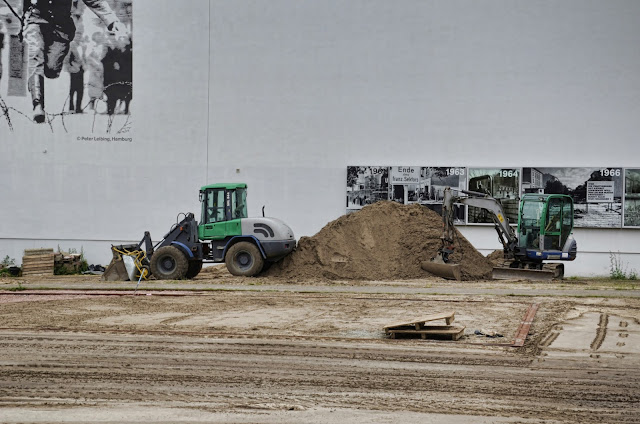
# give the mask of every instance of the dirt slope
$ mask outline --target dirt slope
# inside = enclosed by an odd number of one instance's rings
[[[403,205],[393,202],[378,202],[354,213],[340,217],[326,225],[322,230],[312,237],[302,237],[299,241],[297,250],[280,262],[271,267],[264,275],[272,277],[296,277],[303,278],[320,277],[332,279],[363,280],[387,280],[421,278],[432,275],[421,269],[420,264],[434,256],[441,245],[442,219],[438,214],[420,205]],[[456,230],[455,252],[451,257],[452,263],[460,263],[464,279],[468,280],[489,278],[492,268],[488,260],[480,253]]]

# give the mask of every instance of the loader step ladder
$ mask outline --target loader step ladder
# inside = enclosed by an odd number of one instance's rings
[[[457,340],[463,335],[465,326],[455,326],[451,325],[455,318],[455,312],[452,311],[424,316],[419,318],[392,323],[384,327],[385,332],[390,338],[395,339],[397,335],[412,336],[419,336],[423,339],[432,338],[443,338],[453,340]],[[427,325],[426,322],[430,322],[444,320],[444,325]]]

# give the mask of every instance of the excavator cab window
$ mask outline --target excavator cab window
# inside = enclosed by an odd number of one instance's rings
[[[573,219],[574,215],[573,208],[573,204],[572,200],[568,198],[564,198],[563,201],[562,222],[561,227],[561,234],[560,249],[563,248],[567,240],[573,229]]]
[[[540,223],[544,208],[544,202],[537,199],[535,200],[527,200],[523,202],[521,211],[520,222],[520,246],[529,249],[539,249]]]
[[[562,222],[564,199],[559,197],[553,198],[553,197],[548,200],[547,208],[546,221],[544,231],[544,250],[562,250]],[[564,238],[566,241],[567,233]]]

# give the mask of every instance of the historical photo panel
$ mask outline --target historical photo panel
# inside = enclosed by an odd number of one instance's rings
[[[466,168],[462,167],[419,167],[419,180],[415,187],[411,186],[407,187],[408,191],[407,201],[402,203],[408,204],[411,203],[418,203],[429,208],[439,214],[442,214],[442,206],[444,191],[445,187],[450,187],[455,190],[463,190],[466,185]],[[466,212],[465,206],[454,205],[454,223],[460,225],[465,224]],[[397,187],[399,183],[394,183],[392,177],[392,182],[394,189],[394,199],[399,198],[400,191]],[[404,167],[397,167],[399,171]]]
[[[569,167],[557,168],[523,168],[522,185],[522,193],[566,194],[572,196],[574,203],[574,226],[585,228],[621,228],[622,222],[623,169],[615,167],[603,168],[573,168]]]
[[[0,135],[11,136],[37,135],[46,132],[74,134],[74,140],[96,141],[94,134],[116,136],[130,135],[132,125],[133,71],[132,33],[133,29],[132,0],[86,0],[44,1],[2,0],[0,4]],[[110,136],[106,141],[114,141]]]
[[[433,210],[441,215],[444,188],[449,187],[459,190],[466,189],[466,168],[460,167],[386,166],[347,166],[346,208],[348,213],[358,210],[367,205],[383,200],[391,200],[403,204],[412,204],[417,203]],[[465,224],[465,208],[461,206],[455,206],[455,224]]]
[[[624,205],[624,227],[633,227],[640,228],[640,168],[635,168],[633,169],[625,169],[625,182]]]
[[[520,168],[469,168],[468,173],[468,190],[471,191],[490,195],[500,201],[510,224],[516,225],[517,223],[519,204],[520,176]],[[478,224],[493,223],[491,213],[483,209],[475,207],[468,207],[468,223],[473,224]]]
[[[346,194],[346,208],[348,213],[361,209],[363,206],[383,200],[389,200],[389,167],[385,166],[348,166],[347,171]]]

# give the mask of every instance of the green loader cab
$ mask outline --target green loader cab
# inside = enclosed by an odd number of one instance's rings
[[[203,263],[225,263],[231,274],[241,276],[255,276],[293,251],[297,245],[293,232],[289,226],[279,219],[266,217],[247,217],[247,185],[243,183],[205,185],[200,189],[201,219],[199,224],[192,213],[184,214],[184,218],[175,224],[159,243],[153,245],[148,231],[137,246],[145,251],[150,271],[157,279],[193,279],[201,270]]]

